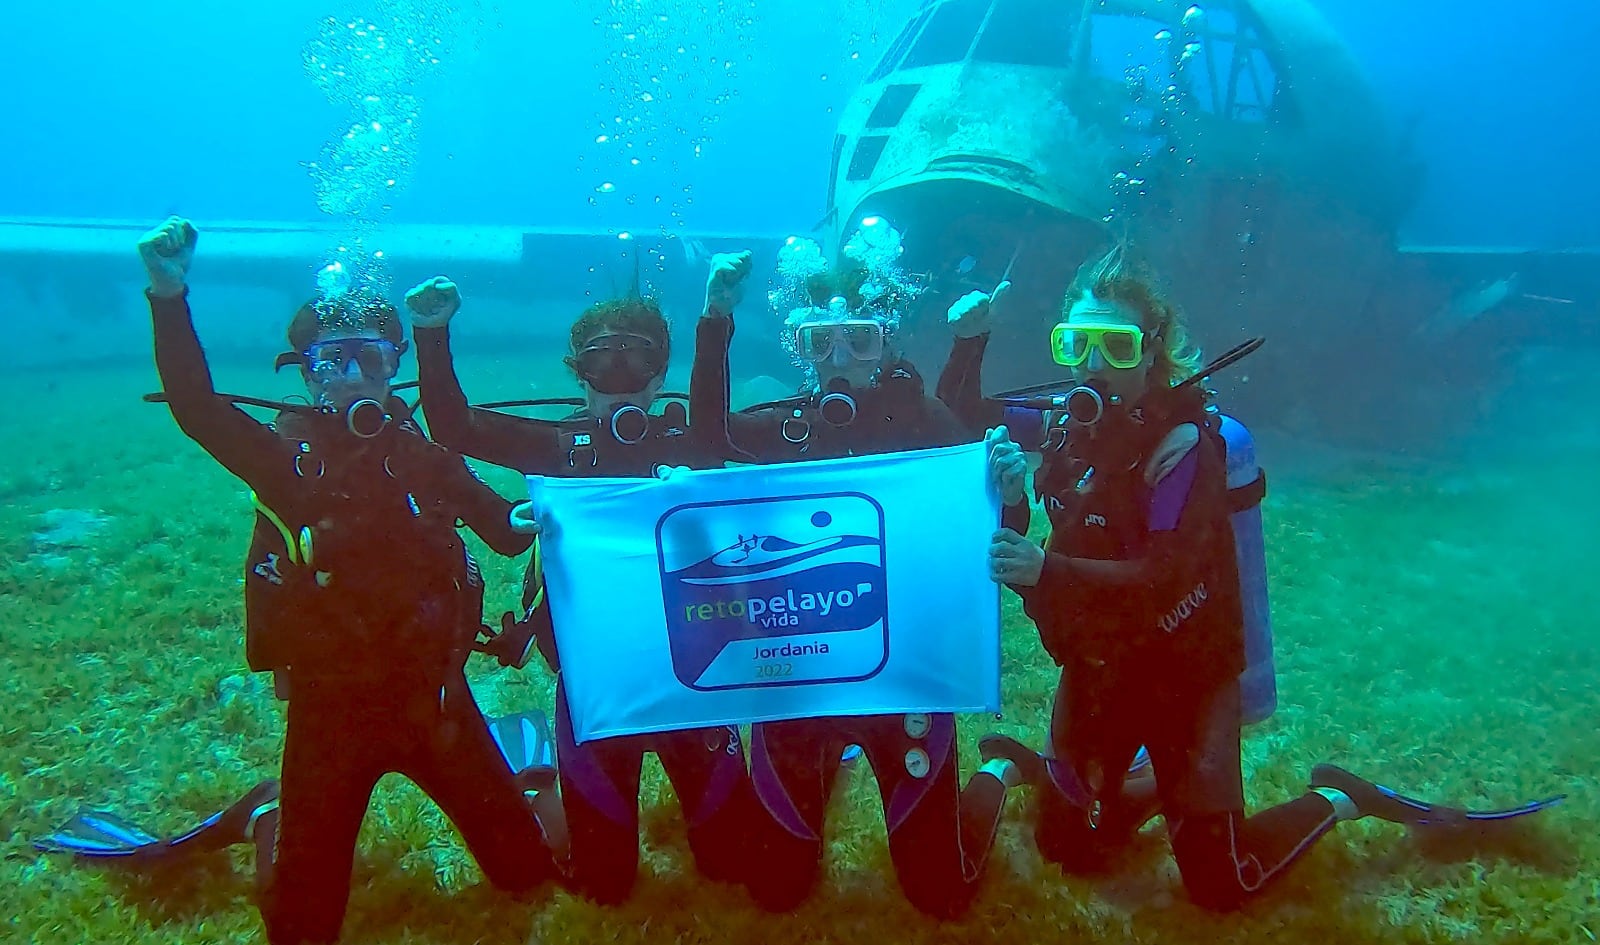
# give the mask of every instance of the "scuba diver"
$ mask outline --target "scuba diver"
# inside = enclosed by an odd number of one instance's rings
[[[841,264],[830,269],[814,241],[791,238],[779,255],[778,270],[783,287],[775,295],[775,304],[788,311],[781,343],[807,376],[799,395],[731,412],[727,361],[706,356],[704,350],[727,350],[733,331],[731,312],[711,311],[697,325],[697,347],[702,351],[691,379],[691,414],[726,418],[723,428],[701,425],[708,447],[720,450],[730,461],[768,463],[887,452],[968,442],[965,430],[939,401],[927,396],[918,368],[895,352],[892,341],[900,316],[916,297],[917,286],[894,262],[900,251],[900,234],[882,217],[870,217],[841,252]]]
[[[337,940],[347,905],[358,830],[377,780],[386,772],[402,772],[439,804],[492,884],[515,894],[529,894],[557,873],[535,817],[468,687],[463,666],[481,619],[481,584],[456,527],[461,520],[499,554],[516,555],[532,540],[510,504],[477,479],[459,456],[423,437],[391,385],[406,345],[398,313],[388,302],[354,292],[306,303],[288,325],[289,347],[277,364],[299,367],[312,404],[281,404],[275,424],[260,423],[235,405],[247,399],[218,396],[190,315],[186,282],[199,235],[189,222],[174,216],[139,240],[139,252],[148,273],[156,363],[173,417],[185,433],[250,487],[258,516],[245,571],[247,659],[253,671],[273,671],[288,708],[279,800],[276,858],[259,906],[273,945]]]
[[[1050,519],[1051,535],[1044,549],[1029,540],[1023,449],[1003,426],[992,431],[994,468],[1006,497],[1004,524],[990,547],[991,577],[1016,591],[1061,673],[1044,754],[1000,734],[979,741],[983,758],[1011,760],[1039,793],[1035,837],[1042,854],[1069,872],[1101,871],[1155,813],[1163,814],[1185,888],[1195,903],[1214,910],[1234,910],[1276,878],[1338,822],[1369,816],[1410,824],[1455,823],[1520,816],[1554,804],[1558,797],[1506,811],[1470,812],[1412,800],[1328,764],[1315,767],[1306,795],[1245,817],[1240,757],[1242,672],[1246,669],[1245,621],[1232,517],[1238,497],[1228,488],[1225,419],[1208,407],[1203,377],[1254,348],[1247,345],[1203,370],[1178,313],[1128,262],[1118,246],[1068,291],[1062,319],[1050,334],[1054,360],[1072,370],[1076,386],[1062,393],[979,402],[975,372],[947,378],[968,419],[1032,413],[1030,446],[1044,453],[1034,487]],[[969,298],[949,313],[960,334],[981,338],[983,300]],[[1129,764],[1144,747],[1151,771]]]
[[[660,394],[670,353],[669,326],[655,300],[638,296],[636,271],[634,290],[628,297],[591,305],[572,325],[567,363],[584,392],[582,399],[469,406],[456,375],[450,350],[449,323],[462,306],[458,288],[443,276],[427,280],[407,293],[418,347],[422,396],[430,430],[441,441],[469,456],[530,475],[565,477],[653,477],[657,470],[677,466],[700,467],[721,463],[719,454],[704,451],[679,399],[670,399],[663,413],[649,412]],[[557,765],[567,841],[557,856],[572,886],[597,902],[619,903],[628,897],[636,881],[639,858],[639,797],[642,757],[655,752],[683,807],[690,846],[700,873],[716,881],[741,882],[745,874],[742,831],[753,803],[739,730],[732,726],[637,735],[576,742],[535,544],[524,586],[522,615],[505,614],[500,635],[488,644],[507,665],[523,666],[536,645],[556,676]],[[565,420],[546,421],[503,413],[494,408],[555,403],[576,408]],[[748,272],[749,256],[736,263]]]
[[[715,434],[728,460],[750,463],[778,463],[954,445],[973,439],[944,405],[926,394],[916,368],[893,350],[893,325],[916,290],[895,264],[900,237],[882,218],[870,218],[842,252],[839,266],[830,270],[814,242],[792,239],[779,257],[779,273],[787,285],[775,298],[795,302],[787,321],[784,345],[808,369],[807,387],[795,398],[731,413],[727,354],[733,331],[734,293],[725,256],[714,260],[705,314],[697,327],[698,356],[691,382],[691,412],[703,432],[716,420],[726,418]],[[825,820],[841,763],[859,751],[869,758],[880,789],[892,860],[904,894],[921,911],[941,919],[961,915],[974,899],[993,843],[1008,786],[1022,783],[1014,765],[1003,760],[987,763],[960,788],[954,714],[914,713],[754,723],[751,738],[751,778],[761,805],[752,829],[751,894],[764,909],[781,912],[797,908],[815,888],[823,863]]]

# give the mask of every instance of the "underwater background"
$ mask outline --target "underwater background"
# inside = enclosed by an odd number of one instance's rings
[[[0,940],[39,942],[248,942],[261,936],[242,851],[157,877],[94,869],[34,852],[30,842],[84,805],[110,807],[159,832],[183,830],[278,769],[284,706],[243,666],[241,572],[252,517],[247,490],[140,396],[157,389],[135,239],[171,212],[194,218],[202,233],[193,278],[196,321],[221,390],[274,398],[294,393],[296,379],[269,371],[287,320],[329,261],[349,260],[399,294],[441,270],[462,284],[455,363],[474,401],[576,393],[560,358],[568,324],[586,304],[626,290],[636,254],[679,339],[668,388],[683,389],[707,254],[811,232],[828,206],[829,148],[844,106],[920,3],[593,0],[139,5],[100,1],[8,7],[11,42],[0,64],[10,135],[0,159],[0,288],[11,334],[0,429],[13,448],[0,485]],[[1029,791],[1013,794],[984,890],[966,919],[939,925],[912,910],[896,889],[875,788],[860,769],[837,802],[823,887],[792,917],[760,914],[744,895],[695,878],[676,801],[653,758],[644,769],[641,884],[627,905],[604,909],[561,891],[521,904],[492,893],[436,807],[400,777],[381,782],[363,829],[344,940],[352,942],[1377,942],[1592,942],[1600,932],[1600,591],[1595,582],[1600,427],[1592,392],[1600,293],[1579,277],[1536,344],[1513,329],[1486,334],[1502,372],[1446,391],[1453,423],[1396,422],[1366,399],[1351,424],[1390,435],[1363,437],[1287,417],[1238,415],[1254,431],[1271,486],[1264,507],[1279,693],[1277,713],[1245,732],[1246,797],[1251,810],[1299,795],[1312,764],[1329,760],[1418,796],[1489,808],[1564,792],[1566,802],[1514,830],[1445,841],[1372,820],[1343,824],[1271,891],[1237,915],[1210,915],[1185,900],[1161,823],[1145,829],[1134,856],[1109,877],[1064,877],[1033,849]],[[1317,1],[1425,168],[1398,234],[1401,245],[1555,254],[1591,277],[1600,269],[1600,187],[1592,71],[1600,20],[1577,0],[1528,4]],[[961,719],[963,780],[976,765],[976,737],[991,729],[1040,742],[1057,673],[1012,594],[1004,593],[1003,714]],[[749,403],[794,389],[771,319],[753,305],[732,357],[737,402]],[[486,714],[550,705],[554,681],[539,662],[515,672],[475,657],[468,671]],[[499,558],[469,539],[490,583],[486,614],[511,609],[524,562]],[[1390,372],[1455,354],[1426,338],[1368,344]],[[1368,370],[1351,358],[1316,391],[1336,408]],[[352,133],[373,123],[403,126],[376,154]],[[524,490],[515,472],[474,464],[504,496]],[[404,53],[351,38],[360,22],[378,26]],[[1277,335],[1312,329],[1285,311]]]

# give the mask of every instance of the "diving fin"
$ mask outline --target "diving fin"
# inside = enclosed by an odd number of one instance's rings
[[[255,840],[257,820],[277,811],[279,786],[277,780],[265,780],[229,807],[207,818],[192,830],[168,839],[159,838],[112,812],[97,810],[81,811],[55,832],[32,843],[42,852],[69,853],[80,858],[144,863],[222,849],[237,844]]]
[[[1505,809],[1476,811],[1430,803],[1403,795],[1385,786],[1368,781],[1332,764],[1318,764],[1313,770],[1308,784],[1312,789],[1331,788],[1344,794],[1354,802],[1362,816],[1370,816],[1395,823],[1417,826],[1436,826],[1457,827],[1478,823],[1509,820],[1535,813],[1553,806],[1565,799],[1563,794]]]
[[[160,844],[159,839],[110,811],[81,811],[51,834],[33,841],[34,847],[43,853],[68,853],[88,857],[110,857],[125,856]]]
[[[488,719],[490,732],[512,771],[517,785],[523,791],[549,790],[556,784],[556,756],[548,717],[541,711],[536,709]]]

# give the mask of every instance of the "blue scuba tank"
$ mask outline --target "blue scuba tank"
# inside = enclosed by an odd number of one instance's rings
[[[1240,678],[1242,722],[1247,725],[1265,720],[1275,712],[1277,697],[1268,594],[1263,525],[1260,504],[1265,492],[1265,477],[1258,464],[1253,439],[1243,424],[1225,415],[1220,415],[1220,432],[1225,442],[1230,521],[1234,532],[1243,616],[1246,667]]]

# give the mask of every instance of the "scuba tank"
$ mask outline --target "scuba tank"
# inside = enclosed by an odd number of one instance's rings
[[[1277,697],[1261,505],[1266,493],[1266,475],[1258,464],[1253,436],[1242,423],[1213,409],[1225,447],[1226,481],[1230,525],[1233,531],[1243,629],[1246,666],[1240,677],[1241,724],[1248,725],[1264,721],[1276,711]],[[1235,347],[1185,383],[1195,383],[1219,369],[1232,364],[1258,349],[1265,340],[1258,338]]]
[[[1221,434],[1226,445],[1226,458],[1229,517],[1234,536],[1244,628],[1245,670],[1240,676],[1242,724],[1254,724],[1270,717],[1275,711],[1277,698],[1268,595],[1263,521],[1260,505],[1266,490],[1265,475],[1258,465],[1253,438],[1246,427],[1232,417],[1219,414]]]

